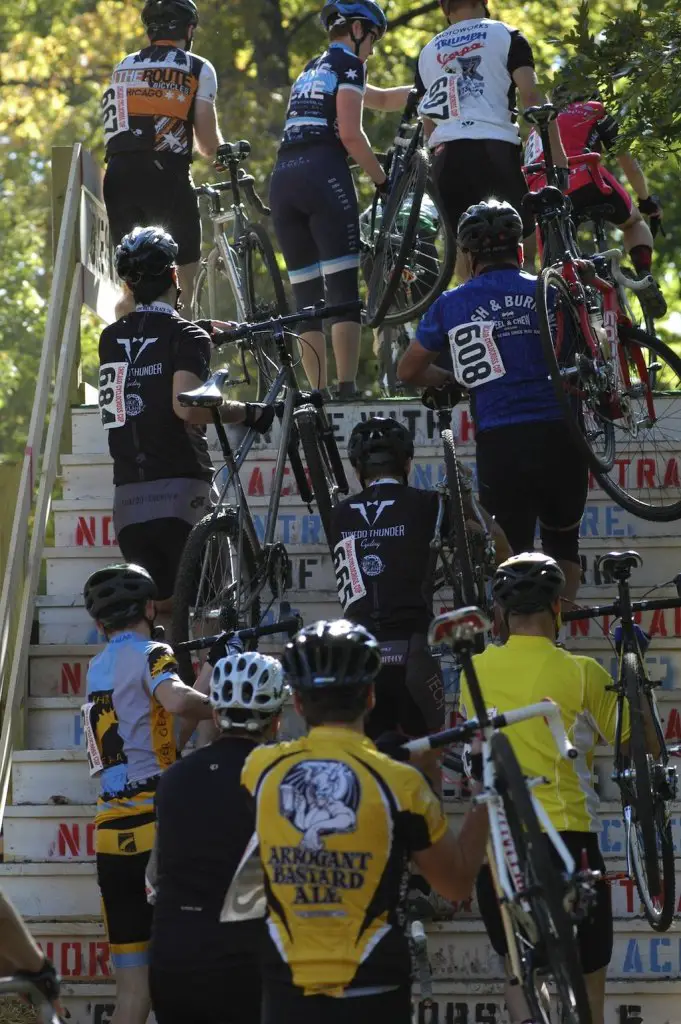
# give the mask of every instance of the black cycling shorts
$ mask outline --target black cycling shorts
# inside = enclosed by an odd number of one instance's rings
[[[131,524],[121,529],[117,537],[118,544],[125,560],[143,566],[149,572],[157,586],[159,601],[172,597],[179,562],[188,536],[192,528],[191,524],[180,518],[160,518],[160,519]]]
[[[360,233],[357,197],[345,154],[337,147],[326,145],[287,148],[281,152],[273,172],[270,187],[270,202],[273,226],[285,261],[298,308],[326,300],[330,304],[354,301],[359,298]],[[351,320],[356,319],[351,315],[340,319]]]
[[[508,201],[519,213],[523,220],[523,234],[526,239],[534,233],[534,220],[531,214],[522,209],[522,200],[528,190],[522,171],[521,156],[521,147],[512,143],[498,140],[475,140],[463,139],[443,143],[433,149],[432,175],[454,234],[462,214],[469,206],[491,198]]]
[[[439,731],[445,727],[445,700],[443,684],[438,661],[430,654],[425,635],[415,634],[408,640],[392,640],[380,639],[384,663],[375,682],[376,704],[366,720],[366,734],[373,739],[388,731],[393,732],[398,731],[410,737],[415,738]]]
[[[269,987],[265,985],[262,1024],[411,1024],[412,1018],[411,989],[409,985],[390,991],[373,995],[336,998],[325,996],[305,996],[301,990],[280,985]]]
[[[243,957],[223,958],[218,966],[212,968],[187,966],[187,970],[160,969],[155,966],[152,954],[149,978],[152,1007],[158,1024],[260,1024],[262,996],[260,972],[256,959]]]
[[[99,885],[107,935],[113,965],[116,969],[144,966],[148,963],[153,911],[146,898],[145,874],[150,854],[149,850],[143,852],[126,854],[96,853],[97,880]],[[133,829],[125,830],[125,820],[122,821],[117,833],[122,851],[135,833]]]
[[[622,225],[634,214],[635,208],[631,197],[615,177],[604,169],[600,169],[603,177],[613,190],[606,194],[594,181],[570,192],[569,197],[573,207],[573,213],[576,218],[585,208],[604,208],[604,219],[616,225]]]
[[[563,420],[517,424],[484,431],[476,436],[476,459],[480,502],[487,512],[494,516],[505,533],[514,554],[533,550],[537,522],[550,529],[564,529],[579,522],[583,514],[588,492],[588,467]]]
[[[582,970],[586,975],[608,966],[613,948],[613,923],[610,888],[606,881],[602,881],[596,884],[596,899],[587,917],[577,925],[577,934]],[[484,864],[479,873],[476,884],[476,891],[479,908],[491,943],[496,953],[501,956],[508,953],[502,919],[488,866]],[[560,833],[579,870],[582,866],[582,851],[586,850],[589,869],[605,872],[605,864],[599,847],[597,834],[565,831]],[[558,866],[563,865],[553,846],[549,844],[552,859]]]
[[[103,192],[110,229],[111,240],[115,245],[136,226],[159,225],[171,234],[178,246],[177,264],[181,266],[199,261],[201,252],[201,224],[199,210],[187,160],[142,152],[131,152],[113,155],[107,165],[103,185]]]

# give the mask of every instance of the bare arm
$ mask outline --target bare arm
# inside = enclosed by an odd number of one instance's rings
[[[364,96],[364,101],[367,108],[376,110],[389,111],[402,110],[406,104],[408,98],[412,88],[411,86],[403,86],[383,89],[367,84]]]
[[[214,157],[218,148],[224,141],[218,126],[216,109],[214,103],[204,99],[197,99],[195,104],[194,127],[194,136],[197,148],[201,155],[207,158]]]
[[[196,389],[203,384],[199,377],[189,371],[181,370],[173,373],[173,410],[176,416],[188,423],[197,424],[204,424],[213,423],[212,411],[206,409],[182,406],[177,399],[178,394]],[[220,410],[220,417],[223,422],[232,423],[239,423],[244,421],[245,415],[245,408],[242,402],[224,402]]]
[[[639,199],[645,199],[649,197],[649,191],[646,179],[643,171],[637,159],[628,153],[618,154],[616,158],[629,183],[636,193]]]
[[[436,125],[434,121],[429,118],[425,117],[421,117],[425,139],[428,140],[432,134],[435,129]]]
[[[477,875],[484,859],[488,835],[488,816],[485,806],[471,808],[466,815],[460,831],[456,837],[449,829],[439,841],[429,848],[413,854],[413,860],[430,885],[445,898],[454,901],[464,900],[470,897]]]
[[[173,715],[179,715],[198,720],[209,719],[213,713],[208,696],[199,692],[183,683],[179,678],[165,679],[154,689],[154,695],[166,710]]]
[[[0,967],[5,971],[25,970],[34,973],[41,970],[45,962],[45,958],[17,912],[11,902],[0,891]]]
[[[366,174],[378,185],[382,184],[386,179],[385,173],[374,153],[362,126],[363,96],[355,89],[341,89],[337,95],[337,113],[339,137],[347,152]]]
[[[547,98],[539,88],[535,71],[533,67],[522,67],[516,69],[511,75],[518,90],[523,109],[533,106],[541,106],[547,102]],[[548,127],[549,136],[553,158],[555,165],[561,167],[568,167],[567,156],[563,146],[556,119]]]
[[[439,387],[454,381],[453,375],[447,371],[431,365],[439,353],[424,348],[419,342],[413,340],[400,360],[397,369],[397,378],[403,382],[425,387],[430,386]]]

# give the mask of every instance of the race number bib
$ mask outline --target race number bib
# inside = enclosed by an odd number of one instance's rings
[[[101,363],[99,373],[99,401],[100,413],[104,430],[113,429],[123,426],[126,421],[125,394],[125,385],[128,367],[126,362]]]
[[[425,94],[418,106],[418,113],[423,116],[436,121],[441,120],[443,121],[460,118],[460,106],[457,80],[457,76],[453,74],[445,74],[434,81]]]
[[[527,165],[543,161],[543,149],[541,139],[537,131],[533,130],[528,137],[525,148],[524,161]]]
[[[127,100],[127,87],[123,84],[109,87],[102,98],[101,105],[105,139],[107,143],[116,135],[123,131],[127,131],[129,127]]]
[[[81,715],[83,727],[89,771],[91,776],[95,776],[99,774],[103,771],[104,767],[103,759],[97,742],[96,729],[93,720],[93,714],[95,707],[94,702],[90,702],[81,706]]]
[[[344,611],[352,604],[366,595],[366,590],[356,553],[355,538],[350,536],[343,539],[335,546],[333,554],[336,579],[339,599]]]
[[[506,371],[494,338],[495,322],[471,322],[459,325],[448,332],[455,376],[459,383],[470,389],[503,377]]]

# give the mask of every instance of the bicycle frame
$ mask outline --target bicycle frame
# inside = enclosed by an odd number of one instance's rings
[[[241,320],[245,320],[247,315],[242,288],[242,268],[237,263],[238,255],[230,243],[225,230],[225,225],[234,222],[233,240],[235,245],[244,232],[247,222],[244,206],[238,198],[238,188],[234,194],[234,180],[225,188],[231,188],[235,197],[228,209],[224,210],[220,198],[221,189],[203,185],[201,194],[206,195],[210,200],[209,214],[213,227],[213,246],[206,262],[209,308],[213,316],[217,308],[218,277],[217,265],[220,258],[230,281],[235,299],[237,316]],[[197,313],[196,305],[198,298],[198,276],[192,301],[192,309]]]
[[[388,164],[386,168],[387,178],[387,193],[389,196],[391,190],[411,156],[421,144],[423,135],[423,127],[420,121],[414,123],[408,105],[401,117],[393,142],[392,147],[388,154]],[[375,192],[373,201],[370,224],[369,239],[373,240],[376,227],[376,217],[379,206],[379,193]]]

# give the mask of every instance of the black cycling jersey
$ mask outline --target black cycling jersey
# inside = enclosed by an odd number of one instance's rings
[[[282,149],[309,143],[331,143],[343,149],[338,136],[336,100],[338,92],[344,89],[351,89],[363,95],[367,75],[365,65],[345,44],[337,42],[331,44],[326,52],[308,63],[293,85],[290,96],[281,146]]]
[[[114,462],[114,484],[118,485],[176,478],[188,478],[210,482],[213,470],[204,427],[186,423],[173,412],[173,374],[184,369],[205,381],[209,377],[210,343],[207,333],[194,324],[184,320],[166,303],[152,303],[137,310],[104,329],[100,339],[99,404],[103,427],[108,433],[109,449]]]
[[[392,481],[377,482],[341,503],[333,512],[329,538],[333,553],[339,599],[347,618],[360,623],[377,635],[426,632],[432,616],[432,579],[430,542],[433,538],[438,508],[438,496],[436,492],[420,490]]]
[[[245,760],[254,748],[252,740],[237,738],[223,738],[179,760],[162,776],[156,794],[157,834],[157,875],[151,959],[156,966],[186,965],[188,958],[205,968],[217,964],[227,955],[255,953],[263,932],[263,920],[221,924],[219,918],[227,890],[254,830],[255,812],[250,796],[241,786],[241,773]]]

